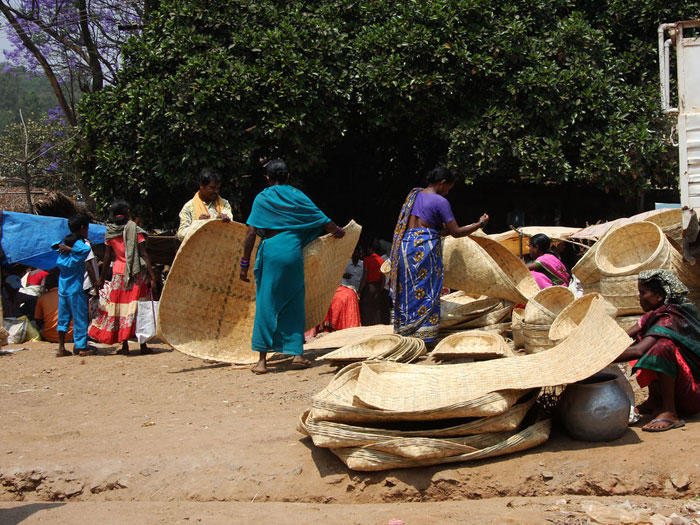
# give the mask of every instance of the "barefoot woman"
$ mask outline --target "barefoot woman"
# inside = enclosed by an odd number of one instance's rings
[[[266,356],[268,352],[280,352],[294,356],[293,364],[308,366],[310,362],[302,357],[305,322],[305,287],[302,249],[324,230],[338,238],[342,238],[345,232],[328,218],[304,193],[288,184],[290,174],[283,160],[272,160],[266,165],[266,178],[270,186],[257,195],[247,222],[248,228],[244,242],[244,252],[240,264],[240,279],[247,282],[250,257],[254,244],[256,235],[260,235],[261,241],[258,248],[254,272],[256,287],[256,310],[252,340],[252,349],[260,353],[259,361],[252,370],[258,374],[267,373]]]
[[[700,411],[700,321],[697,308],[685,299],[689,291],[672,272],[660,269],[641,271],[638,283],[640,305],[646,313],[635,326],[627,331],[637,342],[624,351],[615,361],[638,360],[633,368],[637,373],[637,381],[641,387],[649,386],[649,399],[636,408],[640,413],[653,415],[654,419],[641,429],[646,431],[655,432],[663,431],[685,425],[678,413],[692,414]]]

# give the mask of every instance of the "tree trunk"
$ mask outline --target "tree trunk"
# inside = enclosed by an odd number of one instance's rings
[[[22,175],[24,182],[25,195],[27,200],[28,208],[30,214],[34,214],[34,210],[33,205],[31,194],[31,180],[29,172],[28,163],[26,159],[22,163],[22,167],[23,171]]]
[[[100,56],[90,31],[88,20],[88,13],[86,4],[86,0],[78,0],[77,5],[79,13],[79,23],[82,39],[88,52],[90,68],[92,79],[91,93],[101,90],[104,83],[104,78],[102,68],[100,62]]]

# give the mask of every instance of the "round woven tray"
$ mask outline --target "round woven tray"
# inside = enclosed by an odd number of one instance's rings
[[[526,304],[523,319],[525,323],[540,325],[550,325],[561,311],[574,300],[574,295],[568,288],[561,286],[552,286],[541,290]]]
[[[490,332],[476,331],[461,332],[450,335],[439,342],[430,354],[434,359],[447,359],[464,357],[468,357],[477,360],[491,359],[510,356],[513,355],[505,341],[500,335]]]
[[[251,274],[250,282],[240,281],[236,262],[243,252],[243,241],[248,227],[237,222],[225,223],[218,220],[194,221],[175,258],[160,300],[158,323],[165,341],[178,351],[203,359],[240,364],[255,363],[260,355],[250,349],[255,311],[255,283]],[[346,227],[346,235],[340,240],[327,235],[315,240],[304,249],[304,259],[306,296],[306,330],[323,320],[359,237],[361,227],[352,221]],[[251,268],[255,263],[255,249],[251,258]]]
[[[586,289],[586,285],[593,285],[599,281],[601,276],[600,269],[597,265],[595,259],[595,255],[597,250],[606,236],[616,230],[619,226],[613,224],[598,241],[591,246],[572,269],[572,273],[576,276],[584,287],[584,292]],[[593,291],[600,291],[598,290],[590,290]]]
[[[460,322],[452,326],[452,329],[484,328],[498,324],[507,319],[511,312],[514,305],[510,304],[509,305],[494,309],[473,319],[464,322]]]
[[[384,353],[393,351],[401,345],[403,340],[402,336],[393,334],[391,335],[386,335],[370,337],[360,342],[344,346],[323,356],[319,357],[319,360],[323,360],[339,362],[354,362],[374,358]]]
[[[576,329],[585,316],[594,300],[603,302],[603,306],[612,318],[617,317],[617,309],[599,294],[587,294],[566,306],[556,318],[552,324],[549,331],[549,339],[556,342],[565,338]]]
[[[606,295],[602,281],[602,277],[607,276],[617,277],[635,275],[646,269],[665,268],[668,262],[670,245],[662,231],[656,224],[644,221],[625,225],[612,232],[603,239],[595,254],[596,265],[600,268],[601,276],[601,292]]]

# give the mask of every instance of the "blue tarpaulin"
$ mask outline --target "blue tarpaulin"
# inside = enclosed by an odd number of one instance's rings
[[[61,240],[70,233],[66,218],[60,218],[12,212],[2,212],[1,246],[6,258],[6,262],[10,264],[22,264],[49,271],[56,267],[56,263],[58,252],[51,249],[51,245]],[[106,226],[90,223],[88,238],[92,244],[101,244],[105,242]]]

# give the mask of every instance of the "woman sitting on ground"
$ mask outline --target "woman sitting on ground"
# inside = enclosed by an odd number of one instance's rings
[[[637,374],[637,381],[641,387],[649,386],[649,398],[635,409],[641,414],[650,414],[654,416],[653,420],[641,429],[645,431],[660,432],[685,425],[678,414],[693,414],[700,411],[700,320],[697,308],[686,299],[688,290],[673,273],[667,270],[657,269],[642,271],[639,275],[638,286],[640,304],[645,313],[634,327],[626,332],[637,341],[625,350],[615,361],[620,362],[637,360],[633,367]]]
[[[571,278],[564,264],[560,259],[556,251],[552,250],[550,238],[546,235],[541,233],[533,236],[530,240],[530,254],[532,261],[527,266],[541,290],[542,289],[557,285],[568,286],[570,282]]]

